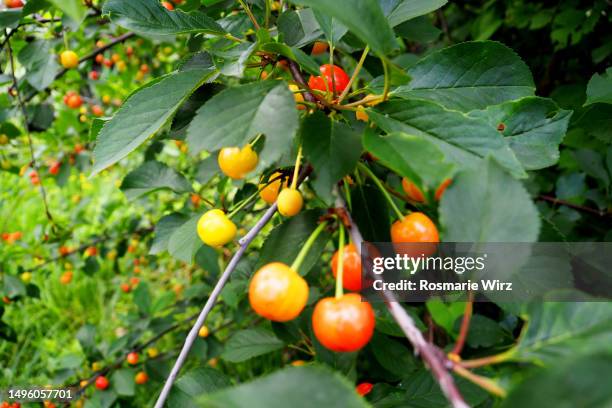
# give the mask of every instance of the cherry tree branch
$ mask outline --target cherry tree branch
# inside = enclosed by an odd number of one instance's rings
[[[277,204],[275,203],[269,207],[253,227],[238,241],[239,247],[224,270],[209,297],[187,337],[176,361],[163,387],[154,407],[157,408],[163,408],[164,404],[181,369],[185,362],[194,343],[198,336],[198,332],[203,325],[208,315],[216,303],[220,293],[248,247],[255,237],[260,233],[263,228],[271,219],[277,211]],[[297,181],[298,186],[309,174],[312,170],[310,166],[306,165],[300,175]]]
[[[293,60],[288,60],[288,66],[293,78],[302,88],[306,90],[303,94],[305,100],[316,104],[317,100],[311,92],[310,92],[305,80],[299,67]]]
[[[416,353],[420,355],[429,368],[444,394],[454,408],[466,408],[468,407],[457,387],[449,370],[453,368],[453,363],[447,359],[443,351],[434,345],[427,342],[413,320],[402,307],[393,293],[384,290],[381,294],[392,316],[404,333],[406,337],[412,345]],[[342,199],[339,195],[336,201],[336,206],[343,209],[347,216],[350,223],[350,232],[353,243],[360,253],[363,239],[357,225],[355,224]],[[380,280],[380,275],[375,277]]]

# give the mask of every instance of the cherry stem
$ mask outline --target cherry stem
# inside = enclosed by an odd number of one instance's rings
[[[459,356],[463,348],[469,331],[470,323],[473,311],[473,306],[474,294],[471,290],[468,293],[468,299],[466,303],[463,317],[458,338],[456,343],[451,353],[452,355]]]
[[[343,258],[344,254],[345,232],[342,222],[339,222],[339,238],[338,259],[335,294],[335,297],[338,299],[342,298],[343,294],[343,272],[344,262]]]
[[[453,367],[453,371],[460,376],[468,380],[484,389],[490,393],[499,397],[504,398],[507,394],[506,390],[501,387],[494,381],[489,378],[478,375],[474,373],[463,367],[455,365]]]
[[[325,221],[318,225],[318,226],[311,234],[298,254],[291,266],[291,269],[299,273],[299,269],[301,266],[306,256],[310,250],[317,238],[327,225],[329,221]]]
[[[400,220],[404,220],[404,216],[399,209],[389,194],[379,178],[366,166],[362,163],[358,163],[358,167],[363,171],[371,178],[382,193],[390,205],[393,210],[397,215]]]
[[[352,85],[356,79],[364,63],[369,51],[369,46],[366,46],[359,60],[347,85],[345,89],[339,97],[336,103],[339,105],[345,97],[346,97],[350,90]]]
[[[300,143],[297,154],[294,170],[293,176],[292,178],[291,189],[296,189],[298,176],[299,172],[302,153],[302,146]]]
[[[260,27],[255,17],[250,9],[246,3],[242,0],[238,0],[238,1],[248,16],[252,23],[255,29],[259,31]]]
[[[231,211],[228,215],[228,219],[229,217],[230,219],[234,216],[247,205],[253,201],[258,195],[261,190],[259,189],[254,193],[250,195],[250,196],[243,200],[234,208]]]
[[[504,352],[498,354],[471,360],[461,360],[458,362],[456,364],[464,368],[475,368],[487,365],[496,364],[504,362],[511,358],[515,354],[515,349],[512,348]]]
[[[384,88],[383,93],[382,100],[385,101],[388,99],[388,95],[390,86],[390,76],[388,63],[386,59],[384,58],[381,59],[384,71]]]

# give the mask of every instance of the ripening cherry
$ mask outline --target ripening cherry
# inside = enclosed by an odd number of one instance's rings
[[[312,316],[313,330],[315,335],[321,344],[332,351],[341,352],[351,352],[359,350],[367,344],[373,335],[375,324],[375,317],[374,312],[370,304],[362,300],[360,295],[355,293],[341,295],[343,297],[330,297],[320,300],[315,307]]]
[[[279,213],[286,217],[291,217],[297,215],[301,210],[303,206],[303,199],[301,194],[298,189],[292,188],[285,188],[279,193],[277,200],[277,204]]]
[[[174,5],[171,3],[167,1],[162,1],[161,3],[163,7],[170,11],[173,11],[174,9]]]
[[[211,333],[210,332],[207,326],[202,326],[199,330],[198,335],[199,337],[204,338],[209,337],[207,336]]]
[[[311,55],[318,55],[322,54],[326,52],[328,48],[328,44],[325,42],[320,41],[316,41],[313,45],[311,52]]]
[[[197,232],[201,240],[206,244],[213,247],[220,247],[232,241],[236,235],[237,231],[236,225],[232,222],[222,210],[218,209],[208,210],[198,221],[197,226]]]
[[[96,63],[101,64],[103,64],[104,60],[104,55],[100,53],[95,56],[95,59]]]
[[[308,285],[304,279],[294,270],[287,265],[279,262],[274,262],[266,265],[261,268],[254,274],[249,287],[249,299],[251,306],[256,313],[265,318],[279,322],[285,322],[296,318],[305,307],[308,297],[309,290]]]
[[[362,396],[364,396],[368,394],[372,391],[374,385],[371,383],[367,382],[363,382],[359,384],[358,384],[355,389],[358,394]]]
[[[64,50],[60,55],[60,60],[61,64],[64,68],[69,69],[75,68],[78,66],[79,62],[79,58],[77,54],[73,51],[71,50]]]
[[[249,143],[241,149],[238,147],[229,147],[221,149],[218,156],[218,163],[220,168],[223,173],[233,179],[241,179],[256,168],[258,163],[258,156]]]
[[[73,272],[71,271],[67,271],[63,273],[60,278],[60,283],[66,285],[70,283],[72,281],[73,277]]]
[[[131,290],[131,286],[127,283],[123,283],[120,285],[120,289],[125,293],[129,293]]]
[[[139,360],[139,356],[138,353],[134,352],[131,352],[127,354],[126,359],[127,363],[131,365],[135,365],[137,364]]]
[[[78,109],[82,106],[83,102],[83,101],[80,95],[73,91],[69,91],[64,98],[64,102],[69,108],[74,109]]]
[[[49,173],[54,176],[58,174],[60,170],[61,166],[61,162],[59,161],[55,161],[51,163],[49,167]]]
[[[325,64],[320,67],[321,76],[311,76],[309,80],[308,84],[311,89],[323,92],[327,92],[332,90],[332,84],[334,92],[343,92],[348,85],[350,78],[343,69],[335,65]]]
[[[394,244],[409,243],[421,243],[421,245],[404,246],[396,245],[396,251],[408,254],[412,256],[417,256],[422,254],[426,256],[432,255],[437,249],[437,244],[439,241],[439,235],[437,227],[428,216],[420,212],[412,212],[401,220],[396,221],[391,228],[391,239]]]
[[[283,181],[283,174],[280,172],[275,172],[269,176],[267,182],[259,184],[259,188],[260,190],[259,195],[265,202],[269,204],[273,204],[277,200],[281,187],[287,187],[287,180]]]
[[[426,201],[425,197],[421,190],[408,178],[404,177],[402,180],[402,186],[404,191],[409,198],[416,202],[423,203]],[[453,179],[446,179],[440,184],[436,190],[435,195],[435,200],[440,201],[441,197],[446,189],[451,183]]]
[[[360,291],[362,286],[361,281],[362,270],[361,272],[361,257],[353,243],[351,243],[344,247],[343,256],[343,287],[348,290],[355,291]],[[332,257],[331,265],[334,277],[338,276],[337,275],[339,252],[337,250]]]
[[[24,4],[22,0],[5,0],[4,2],[7,8],[11,9],[14,8],[19,8],[23,7]]]
[[[143,371],[141,371],[136,374],[134,379],[136,384],[141,385],[146,383],[149,379],[148,375]]]
[[[98,376],[95,381],[95,387],[99,390],[106,390],[109,386],[110,383],[109,383],[108,379],[104,376]]]
[[[92,105],[91,108],[92,114],[97,117],[103,116],[104,115],[104,111],[102,107],[98,105]],[[95,72],[94,70],[93,72]]]
[[[306,106],[300,102],[304,102],[304,97],[302,93],[301,94],[300,89],[297,85],[293,84],[290,84],[289,87],[290,91],[293,93],[294,99],[296,102],[296,108],[299,110],[305,110]]]

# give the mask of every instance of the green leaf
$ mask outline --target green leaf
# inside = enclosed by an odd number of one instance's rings
[[[606,187],[610,185],[610,176],[604,164],[604,155],[590,149],[578,149],[572,153],[583,171],[584,170],[590,176],[603,182]]]
[[[491,125],[497,128],[502,123],[504,130],[498,129],[504,136],[518,159],[526,170],[536,170],[554,165],[559,160],[559,145],[565,136],[572,112],[567,110],[560,109],[553,100],[537,97],[529,97],[514,101],[510,101],[500,105],[492,106],[483,111],[472,111],[469,116],[486,119]]]
[[[174,231],[186,222],[190,218],[186,215],[177,213],[172,213],[161,218],[155,226],[155,233],[149,254],[154,255],[162,252],[168,250],[168,245],[170,238]]]
[[[479,314],[476,314],[471,317],[468,335],[466,341],[469,346],[473,348],[486,347],[484,348],[495,346],[502,342],[509,336],[496,321]],[[455,328],[454,332],[458,333],[459,331],[460,320],[455,322]]]
[[[510,359],[516,361],[528,361],[544,363],[553,363],[575,355],[593,353],[600,351],[612,352],[612,346],[612,303],[602,302],[563,303],[557,302],[545,302],[531,305],[528,309],[527,324],[520,338],[519,344],[512,351]]]
[[[151,311],[151,299],[152,297],[147,283],[144,282],[139,284],[136,288],[133,293],[133,298],[134,302],[138,308],[138,309],[141,314],[148,315]]]
[[[364,408],[368,406],[365,401],[354,392],[354,386],[343,377],[321,366],[306,366],[304,367],[290,367],[252,381],[205,396],[199,402],[200,407],[211,408],[237,408],[241,407],[258,408],[286,408],[288,403],[287,396],[291,396],[290,404],[292,408],[328,407],[333,400],[333,406],[347,408]]]
[[[196,70],[180,72],[164,76],[141,88],[132,94],[117,112],[111,120],[106,123],[98,135],[94,153],[94,162],[92,173],[94,175],[123,158],[160,130],[166,124],[179,107],[189,96],[193,92],[213,75],[215,71],[211,68],[206,70]]]
[[[483,119],[472,118],[460,112],[445,109],[436,103],[423,100],[396,100],[379,105],[374,109],[368,111],[371,119],[384,130],[388,133],[397,132],[402,132],[419,137],[434,143],[449,161],[456,164],[462,168],[476,168],[486,156],[491,155],[499,163],[516,177],[527,177],[524,169],[504,139],[495,128]]]
[[[396,3],[390,11],[385,13],[392,28],[404,22],[423,15],[427,14],[440,8],[446,4],[447,0],[396,0],[391,3]],[[383,0],[378,1],[383,2]]]
[[[298,126],[297,112],[293,95],[284,81],[262,81],[254,83],[230,88],[222,91],[209,100],[203,107],[199,109],[187,132],[187,138],[192,154],[197,154],[204,149],[214,151],[226,146],[243,146],[260,133],[265,134],[265,144],[259,155],[259,168],[265,168],[272,164],[291,148],[291,143]]]
[[[308,238],[317,226],[319,219],[323,212],[314,209],[301,212],[296,216],[288,219],[273,229],[266,239],[262,247],[256,267],[257,269],[269,262],[282,262],[290,265],[293,261]],[[329,234],[324,231],[319,235],[298,271],[302,275],[306,275],[310,270],[320,259],[321,254],[329,239]]]
[[[282,36],[284,43],[292,47],[302,47],[306,45],[320,37],[322,32],[316,19],[312,9],[308,9],[293,10],[287,11],[281,14],[277,22],[278,29]]]
[[[458,318],[464,314],[465,308],[465,302],[455,302],[445,303],[438,299],[434,298],[427,301],[426,304],[427,309],[435,323],[444,328],[449,335],[455,337],[457,332],[454,329]]]
[[[225,34],[223,28],[208,16],[199,12],[186,13],[180,10],[169,11],[163,7],[158,0],[107,0],[103,7],[103,14],[109,16],[113,22],[125,28],[142,34],[157,35],[170,35],[190,33],[201,33],[219,35]]]
[[[375,334],[371,341],[370,346],[375,357],[382,367],[394,375],[399,379],[408,373],[418,368],[417,360],[416,362],[413,352],[404,345],[398,341],[379,333]]]
[[[227,387],[231,384],[230,380],[224,374],[218,370],[206,367],[202,367],[191,370],[179,378],[173,388],[168,398],[168,408],[194,408],[198,406],[194,401],[194,397],[207,393],[211,393]]]
[[[612,104],[612,67],[608,67],[605,73],[601,74],[601,75],[597,73],[593,75],[588,84],[586,92],[587,94],[587,98],[584,106],[586,106],[595,103],[605,103]]]
[[[380,162],[401,176],[407,177],[424,191],[430,190],[434,192],[441,182],[448,178],[452,173],[454,165],[447,162],[445,156],[435,144],[428,140],[403,133],[395,132],[384,136],[378,135],[369,129],[364,133],[363,144],[366,150],[378,158]]]
[[[348,30],[348,28],[346,27],[335,18],[323,13],[319,11],[314,11],[314,15],[320,27],[328,41],[335,45],[338,43]]]
[[[197,233],[197,223],[202,214],[196,214],[182,225],[174,230],[168,241],[168,250],[172,256],[184,262],[189,263],[193,261],[195,255],[202,245],[203,245]]]
[[[84,18],[86,14],[87,10],[83,4],[82,0],[48,0],[53,4],[76,22],[81,22]]]
[[[27,45],[19,52],[18,57],[21,64],[24,65],[27,71],[26,79],[30,85],[40,91],[46,89],[54,80],[60,68],[56,61],[56,57],[51,54],[51,41],[35,40]]]
[[[314,114],[306,117],[302,124],[300,131],[304,155],[313,166],[315,177],[313,184],[315,190],[329,205],[334,200],[331,193],[334,185],[355,168],[362,151],[361,142],[359,134],[349,126],[344,123],[332,120],[319,111]]]
[[[465,112],[478,109],[483,109],[490,105],[495,105],[511,100],[534,95],[535,87],[531,73],[528,67],[513,50],[500,43],[491,41],[468,42],[455,45],[430,54],[407,71],[413,80],[408,84],[399,88],[393,93],[402,97],[427,99],[435,101],[450,109],[460,110]]]
[[[211,51],[211,54],[214,58],[215,65],[219,70],[220,73],[226,76],[232,76],[240,78],[242,77],[248,60],[258,45],[254,43],[245,42],[225,50]]]
[[[501,407],[506,408],[520,407],[525,408],[555,407],[562,408],[585,407],[607,407],[612,406],[612,388],[607,380],[612,376],[612,356],[608,353],[601,353],[585,356],[571,356],[567,359],[554,361],[552,366],[539,370],[523,379],[521,383],[516,386],[502,402]]]
[[[4,274],[3,278],[4,288],[4,294],[10,298],[13,298],[18,296],[22,296],[26,294],[26,288],[22,281],[18,278],[12,275]]]
[[[540,221],[539,214],[533,202],[522,184],[514,179],[490,159],[483,162],[479,168],[462,172],[457,175],[450,186],[442,197],[440,205],[440,221],[443,227],[445,242],[533,242],[537,240],[540,228]]]
[[[5,10],[0,10],[0,29],[10,28],[12,29],[17,27],[22,16],[22,9],[7,9]]]
[[[351,213],[363,236],[366,241],[375,242],[385,242],[390,241],[390,230],[389,226],[391,223],[389,219],[389,213],[386,200],[378,188],[372,185],[366,184],[358,184],[351,192]]]
[[[116,393],[120,396],[126,396],[131,397],[135,395],[135,370],[130,368],[123,368],[114,372],[111,379],[113,387]]]
[[[394,50],[397,46],[394,35],[377,1],[378,0],[349,0],[341,1],[315,0],[293,0],[293,2],[299,5],[308,6],[321,13],[329,16],[339,21],[364,42],[369,45],[372,50],[381,56],[389,53]]]
[[[184,193],[193,191],[191,185],[183,175],[162,163],[155,161],[148,161],[125,176],[120,187],[129,200],[133,199],[160,189],[169,189],[177,193]]]
[[[283,348],[284,344],[282,340],[278,339],[273,332],[260,328],[241,330],[234,333],[227,342],[222,357],[225,360],[233,363],[242,362],[261,355]]]

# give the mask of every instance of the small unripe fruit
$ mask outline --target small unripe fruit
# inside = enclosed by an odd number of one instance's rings
[[[139,356],[138,353],[134,352],[130,352],[127,356],[126,359],[127,363],[131,365],[133,365],[137,364],[139,360]]]
[[[278,196],[277,202],[278,208],[279,213],[286,217],[290,217],[294,216],[300,212],[302,208],[303,204],[303,199],[301,193],[297,189],[291,188],[287,188],[282,190]]]
[[[236,225],[232,222],[222,210],[214,209],[206,212],[199,220],[197,226],[197,232],[201,240],[206,244],[213,247],[220,247],[232,241],[236,235],[237,231]]]
[[[67,51],[63,51],[60,55],[60,60],[61,64],[64,68],[69,69],[75,68],[79,65],[79,60],[78,56],[75,52],[70,50],[65,50]]]
[[[208,337],[209,334],[209,330],[207,326],[202,326],[199,331],[198,333],[199,337],[205,338]]]
[[[140,371],[142,372],[137,373],[135,377],[135,383],[139,385],[145,384],[148,380],[149,379],[148,375],[144,372]]]
[[[23,7],[24,4],[22,0],[5,0],[4,2],[7,8],[11,9],[12,8],[19,8]]]

